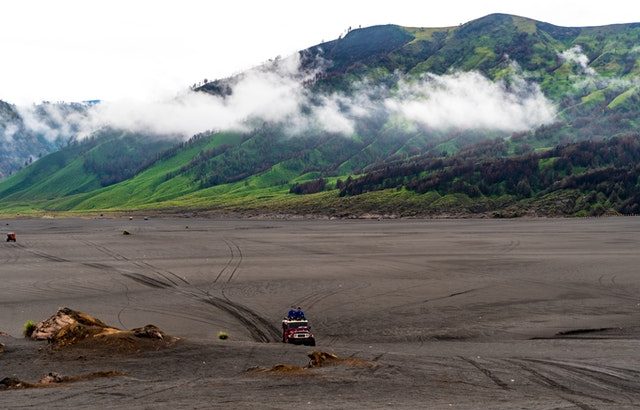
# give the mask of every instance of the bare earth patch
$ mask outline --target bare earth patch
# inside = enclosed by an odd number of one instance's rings
[[[80,346],[86,348],[98,349],[102,348],[111,349],[122,352],[133,351],[138,351],[146,349],[157,349],[172,345],[177,339],[166,334],[156,326],[150,325],[129,330],[123,330],[107,325],[100,320],[83,312],[76,311],[66,307],[60,309],[49,318],[36,324],[36,327],[30,337],[35,340],[46,340],[56,349],[72,346]]]
[[[378,364],[370,361],[354,357],[349,357],[343,358],[331,353],[317,351],[313,351],[307,355],[311,361],[305,366],[299,366],[287,364],[278,364],[270,368],[260,367],[257,366],[247,369],[247,373],[264,373],[285,374],[298,376],[299,375],[308,375],[312,374],[312,370],[322,367],[337,366],[376,368]]]
[[[103,378],[109,378],[123,376],[124,373],[113,371],[100,371],[81,375],[71,376],[66,376],[51,372],[44,376],[36,382],[32,383],[9,377],[0,380],[0,390],[7,389],[19,389],[40,388],[53,387],[58,385],[98,379]]]

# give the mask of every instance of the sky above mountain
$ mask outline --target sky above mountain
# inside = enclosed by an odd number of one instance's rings
[[[585,0],[487,1],[459,0],[441,1],[407,0],[362,2],[358,1],[326,0],[320,3],[301,2],[297,0],[212,2],[189,0],[176,1],[80,0],[14,0],[3,3],[0,32],[4,54],[0,82],[0,99],[20,104],[43,101],[122,100],[150,101],[170,97],[194,82],[228,76],[277,56],[286,56],[298,50],[343,35],[348,28],[390,23],[408,26],[434,27],[453,26],[496,12],[520,15],[564,26],[600,25],[640,21],[640,4],[626,0],[611,0],[605,3]]]

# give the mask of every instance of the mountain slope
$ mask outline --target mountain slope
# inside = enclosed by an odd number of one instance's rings
[[[247,122],[242,132],[220,132],[196,138],[177,146],[133,138],[99,138],[68,147],[37,162],[0,184],[0,210],[33,209],[59,210],[208,209],[322,213],[377,212],[408,214],[452,212],[458,207],[469,213],[516,207],[519,215],[528,206],[540,213],[594,213],[594,203],[618,213],[636,209],[624,201],[632,201],[634,189],[616,190],[618,199],[596,201],[559,211],[542,205],[568,193],[611,197],[611,188],[594,186],[579,189],[560,183],[562,178],[598,170],[603,163],[574,164],[571,155],[583,155],[583,149],[567,149],[555,157],[568,157],[573,170],[560,169],[550,176],[545,166],[557,160],[547,155],[579,141],[615,138],[614,149],[622,148],[639,131],[640,119],[640,24],[576,28],[561,27],[516,16],[493,14],[453,28],[412,28],[389,25],[352,30],[342,38],[318,45],[300,52],[300,74],[308,100],[302,105],[302,120],[328,100],[354,124],[347,136],[310,122],[302,132],[291,133],[289,123],[263,120]],[[447,95],[450,85],[471,87],[459,102],[475,97],[477,85],[504,97],[470,106],[467,117],[503,100],[524,111],[542,102],[552,104],[556,113],[552,121],[520,128],[454,125],[438,127],[418,122],[403,111],[390,111],[389,106],[414,107],[431,93]],[[538,160],[535,180],[512,181],[513,176],[503,175],[491,184],[476,175],[486,168],[507,166],[509,157],[516,162]],[[227,102],[250,72],[212,82],[197,88]],[[471,163],[471,175],[457,170],[454,177],[435,183],[430,174],[447,175],[459,161]],[[308,182],[306,190],[321,190],[309,195],[293,195],[290,188]],[[633,172],[632,162],[623,164],[605,163],[620,172]],[[354,105],[363,101],[368,115],[354,115]],[[511,111],[505,110],[495,121],[504,121]],[[399,175],[388,174],[379,170],[401,170]],[[266,64],[258,69],[268,73],[273,66]],[[607,151],[607,144],[590,147]],[[131,158],[142,158],[131,167]]]
[[[572,191],[573,201],[550,205],[554,209],[548,209],[552,214],[601,215],[607,210],[628,214],[640,212],[640,133],[603,141],[586,141],[557,147],[549,150],[505,158],[487,154],[492,151],[505,150],[504,142],[500,140],[476,146],[449,158],[418,157],[411,160],[378,167],[359,178],[337,183],[341,196],[355,196],[370,192],[391,189],[406,189],[421,194],[431,193],[440,196],[452,195],[458,204],[466,202],[465,207],[473,204],[476,213],[497,210],[509,205],[513,212],[526,213],[532,211],[528,205],[557,198],[568,191]],[[500,198],[501,204],[493,204],[489,201],[474,202],[473,198]]]
[[[77,120],[83,116],[90,103],[54,103],[44,102],[40,104],[20,108],[0,100],[0,179],[13,173],[37,159],[49,153],[56,151],[74,139],[79,131]]]
[[[406,73],[418,74],[427,72],[441,74],[451,70],[478,70],[492,78],[499,78],[509,66],[510,60],[516,62],[533,78],[541,84],[545,93],[555,98],[565,94],[572,85],[565,80],[571,72],[572,62],[560,60],[557,54],[578,44],[588,59],[589,66],[601,75],[609,77],[635,76],[640,73],[639,52],[634,50],[640,37],[640,23],[578,28],[561,27],[521,17],[502,14],[493,14],[456,27],[436,28],[406,28],[395,26],[381,26],[351,31],[344,39],[318,45],[309,49],[312,56],[322,55],[329,57],[332,62],[325,74],[329,79],[341,73],[364,78],[375,71],[379,77],[381,72],[392,73],[397,70]],[[361,37],[376,39],[375,32],[385,33],[391,28],[406,35],[390,45],[380,39],[380,53],[372,52],[364,55],[360,60],[354,61],[347,55],[339,54],[340,50],[350,50],[358,45]],[[336,77],[348,83],[352,78]]]
[[[22,119],[15,107],[3,101],[0,101],[0,179],[11,174],[23,166],[27,165],[35,159],[51,152],[55,149],[54,144],[43,137],[26,130]]]
[[[119,207],[136,207],[168,200],[199,189],[200,185],[177,172],[183,166],[198,157],[200,153],[222,146],[233,145],[240,143],[242,139],[240,135],[232,133],[224,133],[213,135],[201,136],[190,140],[178,149],[172,149],[160,156],[159,160],[132,178],[91,193],[73,199],[72,209],[107,209]],[[69,209],[69,204],[62,202],[51,209]]]
[[[152,139],[120,132],[105,130],[88,139],[70,144],[61,150],[46,156],[20,171],[0,184],[0,197],[7,202],[47,200],[78,193],[93,191],[103,186],[129,178],[135,174],[157,155],[176,143],[171,141]]]

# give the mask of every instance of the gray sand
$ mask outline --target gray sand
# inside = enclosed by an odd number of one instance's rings
[[[0,337],[7,349],[0,357],[0,378],[9,376],[34,381],[52,371],[71,375],[116,369],[127,375],[47,388],[0,391],[0,407],[42,406],[59,407],[242,408],[246,407],[425,408],[629,408],[640,405],[640,326],[640,217],[593,219],[314,221],[213,220],[189,218],[113,219],[34,219],[0,221],[2,231],[17,231],[18,243],[0,243],[0,330],[14,337]],[[131,328],[151,323],[182,339],[174,349],[126,354],[77,350],[52,351],[45,342],[24,341],[20,336],[25,320],[43,320],[62,306],[84,311],[116,327]],[[320,350],[366,359],[373,365],[365,367],[334,366],[296,374],[257,374],[244,371],[253,366],[269,367],[281,363],[305,365],[310,348],[279,343],[279,322],[291,304],[302,305],[312,323]],[[217,340],[219,330],[231,335],[228,341]]]

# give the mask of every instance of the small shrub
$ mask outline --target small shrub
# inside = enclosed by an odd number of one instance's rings
[[[315,180],[299,183],[294,184],[290,189],[289,193],[301,195],[310,194],[321,192],[325,190],[327,183],[326,179],[320,178]]]
[[[24,327],[23,332],[25,337],[31,337],[36,328],[36,324],[35,322],[31,320],[27,320],[24,325]]]

